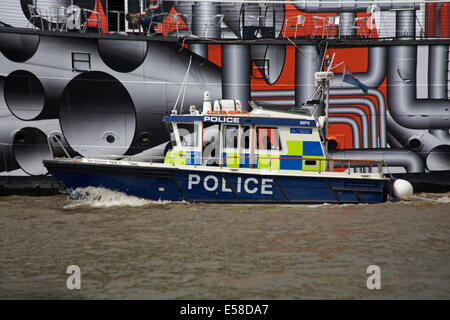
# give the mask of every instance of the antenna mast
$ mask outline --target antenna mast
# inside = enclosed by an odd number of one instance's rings
[[[329,94],[330,80],[334,77],[334,73],[331,70],[333,69],[332,65],[335,57],[334,53],[333,56],[328,66],[327,66],[327,71],[321,71],[315,73],[315,83],[319,90],[321,90],[321,95],[322,105],[325,101],[325,119],[323,127],[325,151],[325,158],[328,158],[328,127],[329,105]]]

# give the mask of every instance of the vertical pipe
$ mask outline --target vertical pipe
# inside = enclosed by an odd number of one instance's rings
[[[200,2],[192,4],[192,30],[193,34],[202,37],[217,39],[220,31],[217,26],[218,20],[217,14],[219,13],[219,8],[216,3],[210,2],[205,2]]]
[[[224,44],[222,47],[222,95],[223,99],[237,99],[241,102],[243,109],[248,110],[249,107],[248,102],[250,99],[250,49],[249,45],[237,44]]]
[[[208,46],[207,44],[191,43],[189,45],[189,49],[196,54],[206,59],[208,59]]]
[[[448,45],[433,45],[429,47],[429,60],[428,83],[428,95],[430,99],[447,99],[447,90],[448,54]],[[448,129],[430,129],[429,132],[440,139],[440,140],[450,144],[450,137]]]
[[[356,13],[354,12],[339,12],[338,16],[339,16],[340,19],[339,24],[339,32],[341,37],[350,37],[355,35],[355,31],[357,31],[353,28],[351,28],[354,22],[355,16],[356,18]]]
[[[448,56],[448,45],[430,45],[429,48],[429,59],[428,82],[428,95],[429,99],[447,99],[447,86]]]
[[[414,39],[415,35],[415,10],[408,9],[410,10],[400,10],[396,12],[396,35],[397,39]]]
[[[295,104],[297,108],[301,108],[303,104],[311,98],[316,88],[314,81],[314,73],[320,70],[320,62],[319,55],[315,46],[311,45],[305,45],[296,49],[295,54]]]
[[[219,38],[219,30],[217,26],[218,22],[217,14],[219,13],[219,8],[216,3],[208,2],[199,2],[192,5],[192,31],[193,35],[200,37],[210,38],[214,39]],[[208,44],[195,44],[193,43],[189,46],[191,51],[207,59],[208,57]]]

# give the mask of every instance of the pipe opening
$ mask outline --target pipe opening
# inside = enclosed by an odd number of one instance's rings
[[[0,33],[0,49],[5,57],[14,62],[24,62],[30,59],[36,52],[39,45],[40,39],[39,35],[20,34],[10,33]]]
[[[23,128],[16,132],[13,139],[13,151],[14,157],[20,167],[27,173],[31,175],[40,175],[48,173],[46,169],[42,164],[42,161],[46,159],[51,159],[52,157],[48,144],[46,134],[37,128],[31,127]]]
[[[134,138],[136,127],[136,115],[134,103],[125,87],[116,79],[110,75],[102,72],[87,72],[81,74],[69,82],[62,94],[60,108],[60,122],[63,133],[70,146],[77,152],[84,156],[107,155],[121,155],[127,152]]]
[[[33,120],[41,114],[45,105],[45,92],[43,86],[38,78],[30,72],[22,70],[18,70],[13,72],[6,77],[4,84],[4,95],[6,103],[11,113],[21,120]]]
[[[422,149],[422,144],[419,138],[413,138],[409,140],[407,146],[408,148],[414,151],[420,151],[418,150]]]
[[[115,137],[113,135],[109,135],[106,137],[106,141],[109,143],[114,143],[115,141]]]
[[[332,152],[336,151],[338,147],[338,143],[337,141],[333,139],[329,139],[328,142],[328,152]]]
[[[147,42],[145,41],[112,40],[108,40],[98,39],[98,48],[100,56],[105,64],[112,69],[118,72],[131,72],[140,66],[143,62],[147,53]]]
[[[139,136],[138,140],[140,145],[143,150],[146,149],[150,148],[151,146],[152,137],[153,137],[152,133],[148,132],[143,132],[139,134]]]
[[[445,171],[450,170],[450,145],[441,145],[431,150],[426,159],[426,164],[427,168],[431,171]]]

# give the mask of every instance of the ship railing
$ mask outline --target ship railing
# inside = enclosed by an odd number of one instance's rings
[[[272,156],[244,156],[230,155],[225,157],[221,160],[217,157],[205,157],[201,158],[198,164],[187,164],[194,167],[203,165],[216,166],[222,168],[229,167],[233,168],[235,167],[225,165],[227,162],[237,166],[236,168],[243,168],[244,164],[246,169],[253,169],[274,170],[280,162],[280,160],[295,161],[315,161],[315,165],[310,165],[310,171],[320,172],[345,172],[350,175],[352,172],[359,173],[377,173],[381,175],[386,172],[390,175],[387,164],[384,160],[379,161],[375,160],[326,158],[310,157],[306,158],[300,157]],[[161,163],[169,159],[172,166],[181,165],[175,161],[181,158],[178,156],[150,156],[128,155],[91,155],[88,159],[100,159],[116,161],[142,162],[151,163]],[[72,160],[72,158],[59,137],[55,135],[50,135],[47,139],[53,158],[55,157],[52,141],[58,145],[63,150],[66,157]],[[265,160],[264,168],[258,168],[258,160]],[[245,163],[247,159],[249,163]]]
[[[165,156],[150,156],[128,155],[91,155],[87,158],[91,159],[95,159],[108,160],[118,161],[139,162],[156,163],[160,163],[164,161],[166,158]]]
[[[311,171],[326,172],[333,172],[337,171],[346,172],[349,174],[352,172],[367,173],[376,173],[383,174],[383,169],[387,166],[384,161],[369,160],[349,159],[327,158],[317,158],[311,157],[305,158],[301,157],[271,156],[242,156],[230,155],[224,157],[219,167],[224,167],[226,162],[229,161],[235,165],[237,161],[239,166],[245,163],[244,159],[249,161],[250,168],[257,168],[257,164],[258,160],[266,160],[265,169],[270,169],[278,166],[280,160],[295,161],[301,160],[302,161],[315,161],[316,163],[311,166]],[[313,167],[318,169],[316,171]]]
[[[199,2],[191,1],[176,1],[175,5],[164,13],[164,20],[159,24],[157,32],[167,38],[186,38],[192,41],[231,40],[283,39],[288,40],[295,38],[318,40],[330,39],[387,40],[433,40],[450,38],[450,0],[413,0],[409,1],[395,0],[375,0],[359,1],[356,5],[354,0],[336,0],[326,4],[322,1],[316,0],[272,1],[269,6],[266,1],[254,1],[250,7],[245,0],[212,0]],[[123,35],[134,35],[136,27],[142,31],[140,19],[134,22],[126,19],[126,14],[139,14],[145,7],[139,7],[133,10],[123,7],[102,8],[106,15],[92,10],[85,5],[64,7],[59,6],[53,7],[44,4],[28,5],[29,22],[27,27],[34,30],[57,31],[77,31],[85,34],[91,26],[95,32]],[[341,19],[341,13],[352,13],[354,18]],[[146,35],[146,33],[140,31],[139,34]]]

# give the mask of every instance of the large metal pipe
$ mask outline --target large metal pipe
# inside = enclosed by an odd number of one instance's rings
[[[248,102],[250,99],[250,49],[248,45],[240,44],[224,44],[222,47],[222,52],[221,56],[222,62],[222,95],[223,99],[237,99],[241,101],[243,108],[247,110],[249,107]]]
[[[23,38],[11,37],[3,39],[5,42],[0,41],[3,47],[7,46],[16,48],[16,50],[10,51],[6,59],[0,55],[0,63],[2,67],[1,73],[6,76],[4,88],[4,94],[7,106],[11,112],[18,118],[22,120],[35,120],[56,118],[58,115],[58,108],[59,98],[65,86],[73,76],[73,72],[69,63],[58,55],[61,48],[67,40],[57,39],[51,39],[51,37],[40,36],[38,39],[39,44],[31,56],[19,48],[18,44]],[[16,62],[20,62],[27,57],[27,59],[20,67],[26,70],[20,70]],[[31,41],[27,40],[23,44],[25,45]],[[53,46],[56,43],[60,43],[58,47]],[[3,32],[0,36],[3,37]]]
[[[367,95],[377,98],[378,111],[379,129],[379,135],[380,145],[383,149],[387,146],[386,127],[386,104],[384,95],[378,90],[374,89],[369,89]],[[361,95],[360,90],[356,89],[330,89],[330,96],[346,96]],[[360,97],[352,97],[352,98],[358,100],[358,104],[365,105],[371,110],[371,117],[373,114],[374,106],[373,102],[369,99]]]
[[[389,114],[387,117],[387,124],[389,132],[394,136],[397,141],[401,143],[405,147],[419,154],[424,159],[428,170],[433,171],[450,170],[450,146],[425,130],[414,130],[400,126]]]
[[[352,73],[357,79],[370,88],[377,89],[381,85],[384,80],[386,75],[387,55],[387,51],[386,47],[382,46],[378,47],[374,46],[368,48],[368,57],[367,72],[358,72]],[[343,73],[336,73],[330,84],[330,89],[349,88],[354,87],[350,84],[342,81]]]
[[[329,114],[332,115],[338,114],[340,115],[347,114],[351,114],[359,116],[361,123],[361,131],[360,129],[362,140],[362,147],[365,148],[369,148],[369,126],[367,116],[365,112],[360,108],[354,107],[330,107],[329,110]]]
[[[448,129],[434,129],[430,130],[428,131],[442,141],[450,145],[450,134]]]
[[[42,164],[42,160],[52,158],[52,154],[49,147],[47,139],[47,135],[56,135],[60,138],[63,145],[68,151],[71,151],[64,138],[57,120],[53,120],[30,121],[26,122],[19,120],[13,116],[3,115],[0,119],[0,145],[2,145],[2,153],[0,156],[0,171],[11,171],[21,169],[26,173],[30,175],[39,175],[46,174],[47,170]],[[64,156],[63,150],[58,143],[51,141],[56,156]]]
[[[449,55],[448,45],[429,45],[428,76],[428,99],[441,99],[446,100],[448,92],[447,74],[449,65],[448,64],[448,53]],[[429,132],[434,135],[446,143],[450,145],[450,137],[448,129],[433,129]]]
[[[416,76],[417,46],[390,46],[388,50],[387,94],[387,99],[390,112],[396,122],[405,127],[415,129],[445,129],[450,127],[450,102],[442,100],[416,100]]]
[[[380,149],[342,150],[338,150],[332,153],[328,153],[330,158],[350,160],[363,160],[385,161],[388,166],[396,167],[403,166],[408,173],[421,172],[425,171],[423,160],[414,152],[409,150],[389,148],[389,149],[380,148]]]
[[[220,5],[212,2],[201,2],[195,3],[195,1],[192,5],[192,34],[201,37],[216,39],[220,38],[219,26],[218,25],[219,18],[218,14],[220,11]],[[189,45],[189,49],[195,53],[207,59],[208,57],[208,44],[192,43]]]
[[[399,148],[404,149],[403,145],[394,138],[392,134],[388,133],[387,136],[388,141],[390,149],[391,148]]]
[[[380,147],[385,148],[387,144],[386,133],[386,108],[384,100],[384,95],[377,90],[370,89],[368,94],[376,97],[378,101],[378,112],[374,103],[370,99],[361,97],[354,97],[330,98],[330,105],[365,105],[369,110],[370,114],[372,147],[380,146]],[[252,98],[257,98],[256,102],[262,106],[269,108],[290,107],[295,106],[295,101],[292,99],[279,99],[279,97],[291,97],[295,94],[293,90],[263,90],[259,91],[252,91]],[[357,89],[334,89],[329,91],[332,96],[348,96],[360,94]],[[380,127],[379,138],[379,143],[378,140],[378,126]],[[263,99],[265,98],[278,98],[276,99]],[[378,125],[377,127],[377,120],[378,118]]]
[[[416,15],[415,16],[415,11],[407,8],[404,10],[400,10],[396,11],[396,38],[405,40],[408,39],[415,39],[415,23],[416,23],[415,19]]]
[[[385,47],[374,47],[369,49],[369,56],[368,71],[364,73],[357,73],[356,76],[364,83],[370,87],[367,95],[376,96],[378,103],[379,124],[380,130],[380,147],[386,147],[386,135],[385,112],[386,108],[384,95],[376,89],[380,86],[384,79],[386,74],[386,62],[387,56]],[[311,98],[316,87],[314,81],[314,73],[320,70],[320,59],[319,54],[314,46],[303,46],[295,52],[295,106],[300,109],[306,101]],[[363,94],[362,90],[353,88],[348,84],[341,81],[339,76],[336,76],[332,82],[330,90],[330,96],[361,95]],[[371,101],[367,99],[360,98],[361,102],[366,101],[364,104],[376,111]],[[283,90],[280,92],[285,98],[290,91]],[[375,112],[370,115],[377,116]],[[269,96],[270,92],[265,94]]]
[[[356,28],[352,28],[356,14],[355,12],[339,12],[338,15],[340,20],[339,23],[339,33],[340,37],[350,37],[354,36],[356,32]]]
[[[331,124],[345,124],[350,126],[352,131],[353,147],[355,149],[360,149],[360,129],[358,124],[357,121],[352,118],[340,116],[332,116],[328,118],[328,123]]]
[[[363,109],[359,107],[336,107],[332,105],[340,105],[344,106],[353,105],[353,103],[344,103],[347,101],[340,101],[340,99],[330,99],[330,103],[329,114],[353,114],[359,116],[361,123],[362,145],[363,148],[369,148],[369,128],[373,128],[371,134],[372,139],[371,143],[373,148],[377,146],[376,123],[376,117],[375,120],[375,126],[369,124],[367,115]],[[260,106],[268,108],[277,108],[289,106],[293,106],[294,101],[289,99],[269,99],[267,100],[255,100]],[[323,111],[315,112],[315,116],[323,115]],[[353,124],[345,123],[352,126]]]
[[[377,111],[374,103],[370,99],[361,98],[355,97],[357,98],[333,98],[329,100],[330,106],[345,105],[343,106],[353,105],[352,109],[359,110],[361,117],[361,122],[363,137],[365,130],[369,131],[369,125],[368,116],[363,108],[355,106],[366,105],[369,109],[370,123],[370,144],[372,148],[376,148],[378,145],[377,115]],[[337,110],[340,108],[334,108]],[[362,146],[365,148],[368,148],[368,146],[366,147]]]
[[[313,98],[312,96],[316,88],[314,81],[314,73],[320,71],[320,66],[321,60],[318,52],[315,46],[311,45],[303,45],[295,51],[295,104],[297,108],[301,108],[308,100]]]
[[[449,51],[448,49],[448,45],[429,45],[428,74],[428,99],[447,99],[447,83],[448,61],[448,55]]]

